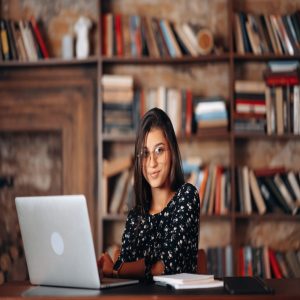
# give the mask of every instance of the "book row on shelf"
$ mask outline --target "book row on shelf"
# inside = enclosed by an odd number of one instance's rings
[[[247,246],[239,247],[238,252],[238,276],[257,276],[268,279],[271,278],[275,278],[279,279],[284,278],[300,278],[300,250],[277,251],[273,249],[266,246],[260,247]]]
[[[247,166],[241,166],[237,168],[236,176],[237,182],[237,211],[250,215],[254,212],[258,212],[259,214],[272,213],[299,214],[300,210],[300,173],[292,170],[287,171],[282,167],[252,170]]]
[[[237,132],[255,132],[280,135],[288,133],[300,135],[300,92],[299,61],[272,61],[268,62],[267,67],[263,74],[265,81],[259,81],[239,80],[235,81],[235,101],[234,124],[234,130]]]
[[[189,89],[168,88],[164,86],[160,86],[156,88],[134,88],[133,81],[133,77],[124,75],[104,75],[102,79],[103,117],[103,130],[107,133],[119,132],[126,133],[132,133],[136,132],[140,117],[147,111],[154,107],[158,107],[167,112],[172,122],[176,134],[182,136],[189,136],[193,133],[204,130],[213,129],[223,130],[224,132],[228,132],[228,116],[226,100],[221,97],[201,97],[193,95]]]
[[[207,166],[200,168],[195,165],[191,170],[191,166],[187,167],[188,164],[187,161],[183,161],[183,170],[185,174],[188,174],[187,181],[191,183],[196,187],[199,192],[200,204],[201,210],[201,214],[208,215],[226,215],[229,213],[231,205],[231,196],[230,173],[229,168],[218,165],[211,164]]]
[[[1,35],[0,42],[0,60],[7,61],[11,60],[22,61],[36,61],[42,59],[49,58],[49,54],[43,37],[41,31],[41,26],[37,22],[34,17],[31,17],[30,20],[21,20],[17,21],[2,19],[0,21],[0,31]]]
[[[209,54],[213,49],[214,44],[213,37],[210,31],[204,28],[200,29],[195,29],[188,23],[179,24],[165,19],[160,19],[148,16],[132,15],[105,13],[102,17],[102,54],[107,57],[117,56],[122,57],[138,57],[145,56],[157,58],[160,57],[170,57],[174,58],[186,55],[195,56]]]
[[[300,11],[298,10],[291,14],[280,15],[278,14],[255,14],[240,12],[234,13],[234,23],[236,30],[234,31],[235,45],[236,52],[239,54],[252,53],[258,55],[266,53],[281,54],[294,55],[300,53]]]
[[[269,213],[296,215],[300,213],[300,172],[293,170],[287,170],[283,167],[252,169],[247,166],[239,166],[236,170],[236,192],[237,198],[235,211],[248,215],[255,214],[263,215]],[[194,158],[183,160],[183,169],[186,181],[192,183],[199,192],[201,215],[228,215],[231,211],[232,206],[231,201],[232,197],[230,168],[221,165],[211,164],[203,166]],[[134,206],[133,199],[133,161],[131,156],[124,156],[109,160],[104,160],[104,167],[102,179],[103,188],[102,191],[103,215],[125,215]]]

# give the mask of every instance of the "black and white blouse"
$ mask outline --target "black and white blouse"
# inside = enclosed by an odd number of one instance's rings
[[[122,244],[120,256],[114,266],[116,271],[123,262],[130,262],[145,258],[146,270],[146,275],[148,278],[152,265],[157,261],[162,260],[165,266],[164,274],[170,274],[186,272],[192,273],[196,273],[198,243],[200,204],[198,190],[192,185],[185,182],[177,191],[174,196],[164,209],[159,213],[152,215],[148,213],[142,217],[135,209],[131,210],[128,215],[125,228],[122,239]]]

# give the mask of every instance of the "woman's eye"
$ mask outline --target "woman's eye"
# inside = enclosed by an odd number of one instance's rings
[[[163,147],[159,147],[155,149],[155,153],[158,155],[162,154],[164,152],[164,148]]]
[[[145,158],[149,157],[149,151],[143,151],[142,154],[143,157]]]

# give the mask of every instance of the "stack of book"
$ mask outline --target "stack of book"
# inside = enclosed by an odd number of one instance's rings
[[[237,53],[242,54],[249,53],[253,53],[257,55],[265,53],[296,55],[300,53],[300,12],[299,10],[294,13],[285,15],[277,15],[273,14],[269,15],[264,14],[258,15],[241,12],[235,13],[234,18],[235,27],[236,29],[234,33],[235,41],[235,46]]]
[[[40,25],[38,25],[34,17],[29,20],[22,20],[16,21],[10,20],[0,19],[0,60],[9,61],[9,60],[24,61],[36,61],[40,59],[45,59],[49,57],[49,53],[44,40],[41,33]]]
[[[225,276],[233,276],[234,272],[233,271],[233,257],[232,248],[229,244],[225,247],[210,247],[206,249],[207,259],[207,270],[209,274],[214,274],[215,277],[221,278]]]
[[[126,75],[112,75],[104,74],[101,79],[102,87],[103,111],[103,131],[107,133],[133,133],[135,124],[134,123],[135,118],[134,117],[135,114],[134,109],[134,92],[133,77]]]
[[[266,86],[263,81],[237,80],[235,83],[235,101],[234,124],[234,130],[237,132],[254,132],[265,133],[266,123],[266,98],[265,100]]]
[[[208,288],[212,288],[223,287],[223,281],[219,280],[215,280],[214,275],[199,274],[185,273],[178,273],[180,274],[167,275],[153,276],[154,283],[165,286],[170,286],[176,289],[193,289]]]
[[[264,72],[264,76],[267,86],[266,94],[267,116],[267,134],[282,134],[287,133],[300,134],[300,119],[299,115],[300,111],[300,66],[299,61],[293,60],[289,61],[270,61],[267,68]]]
[[[191,25],[187,23],[180,24],[164,19],[160,19],[148,16],[131,15],[115,14],[107,13],[102,15],[102,55],[109,57],[115,56],[126,57],[139,57],[143,56],[156,57],[181,57],[184,55],[198,56],[204,53],[208,54],[211,48],[211,43],[205,44],[200,47],[198,42],[196,33]],[[209,47],[209,49],[203,49],[203,47]]]
[[[202,132],[212,129],[222,130],[227,131],[228,129],[228,115],[226,107],[226,100],[222,98],[218,97],[206,98],[208,97],[194,97],[193,101],[194,103],[194,109],[195,119],[197,126],[197,131]]]
[[[242,166],[237,168],[237,172],[236,174],[238,186],[237,187],[238,204],[237,211],[247,214],[251,214],[255,212],[262,214],[270,212],[274,212],[290,214],[298,214],[300,210],[300,181],[299,172],[291,171],[287,171],[282,167],[251,170],[248,166]]]
[[[238,276],[256,276],[267,279],[272,278],[300,278],[300,251],[294,250],[290,250],[285,252],[277,251],[266,246],[260,247],[254,247],[248,245],[240,247],[238,251]]]

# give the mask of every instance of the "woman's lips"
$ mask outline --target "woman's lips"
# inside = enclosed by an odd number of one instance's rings
[[[154,171],[156,172],[152,172],[148,175],[153,179],[154,179],[158,177],[160,171]]]

